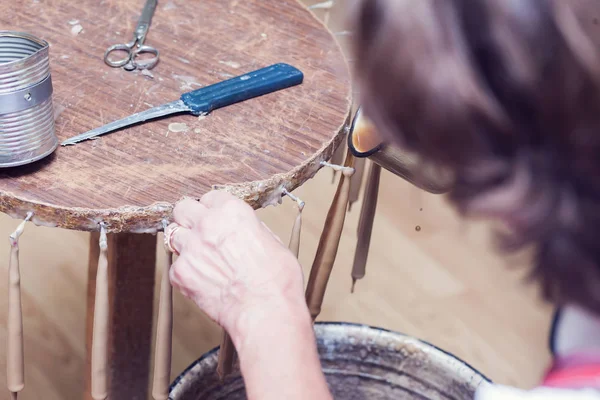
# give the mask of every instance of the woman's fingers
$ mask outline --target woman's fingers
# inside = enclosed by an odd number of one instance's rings
[[[207,213],[207,207],[196,200],[190,199],[184,199],[176,205],[173,211],[173,217],[175,222],[183,227],[190,229],[193,229],[198,226]]]
[[[214,190],[204,195],[200,200],[201,204],[208,208],[217,208],[222,207],[226,204],[232,202],[239,202],[245,204],[242,200],[223,190]]]
[[[174,263],[172,267],[169,271],[169,276],[171,284],[179,289],[179,290],[184,296],[188,298],[192,298],[193,293],[187,286],[183,285],[184,280],[181,274],[181,269],[177,267],[178,263]]]

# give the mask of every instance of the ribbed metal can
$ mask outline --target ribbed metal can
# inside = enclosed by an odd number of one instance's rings
[[[27,33],[0,30],[0,167],[12,167],[31,163],[39,160],[53,153],[59,144],[55,133],[54,114],[52,98],[53,89],[51,78],[49,58],[49,44],[45,41]]]

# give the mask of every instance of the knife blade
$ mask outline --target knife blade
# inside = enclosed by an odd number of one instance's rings
[[[261,69],[182,94],[179,100],[164,104],[132,115],[70,138],[62,142],[62,146],[73,145],[82,141],[91,139],[125,127],[173,114],[184,113],[190,113],[194,115],[208,114],[214,110],[300,84],[303,82],[303,73],[293,66],[283,63],[278,63]]]

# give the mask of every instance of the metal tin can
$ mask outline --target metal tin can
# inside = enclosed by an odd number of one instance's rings
[[[0,167],[12,167],[32,163],[50,155],[58,147],[58,139],[55,134],[54,113],[52,99],[53,90],[49,62],[49,44],[45,41],[26,33],[6,31],[0,31]]]

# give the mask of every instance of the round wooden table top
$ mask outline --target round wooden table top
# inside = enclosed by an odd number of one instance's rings
[[[0,211],[17,218],[24,218],[28,211],[34,212],[33,223],[80,230],[98,230],[98,222],[105,221],[109,232],[152,232],[160,229],[162,218],[168,218],[175,203],[185,197],[197,198],[214,188],[227,189],[256,208],[279,201],[283,188],[291,191],[313,176],[340,143],[348,126],[352,97],[349,69],[339,45],[327,28],[297,0],[160,0],[145,41],[160,51],[160,63],[148,75],[107,66],[103,61],[104,50],[110,45],[130,41],[145,0],[43,0],[17,0],[0,12],[0,25],[5,29],[31,33],[49,42],[56,118],[56,132],[60,141],[145,109],[179,99],[182,93],[280,62],[291,64],[304,72],[303,84],[213,111],[203,118],[180,114],[121,130],[68,147],[59,147],[53,155],[32,165],[0,170]]]

